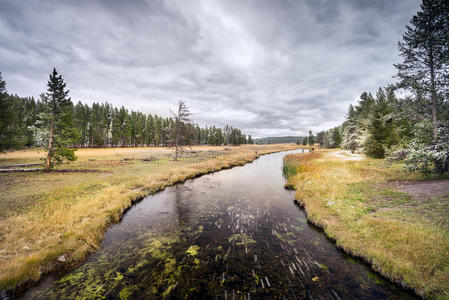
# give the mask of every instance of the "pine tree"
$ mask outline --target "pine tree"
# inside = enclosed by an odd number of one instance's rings
[[[393,101],[391,93],[388,100],[383,89],[379,88],[374,104],[368,116],[366,128],[367,137],[364,143],[364,150],[367,155],[377,158],[383,158],[386,150],[394,144],[398,142],[395,131],[393,119],[393,110],[389,101]]]
[[[77,135],[73,125],[73,114],[72,116],[73,106],[71,100],[68,96],[69,91],[66,89],[66,85],[63,80],[62,76],[58,74],[55,67],[49,77],[47,93],[44,96],[43,100],[46,105],[46,112],[41,116],[48,132],[48,143],[46,147],[47,153],[45,168],[48,173],[55,163],[60,163],[65,159],[71,161],[76,160],[75,149],[69,149],[68,146],[75,141]]]
[[[422,0],[421,9],[410,21],[410,25],[406,26],[406,31],[403,37],[403,41],[398,44],[400,54],[403,58],[403,62],[395,65],[398,71],[398,76],[401,81],[399,86],[430,96],[432,110],[433,136],[435,142],[437,138],[438,116],[438,99],[440,94],[448,90],[449,78],[448,74],[449,66],[449,1],[445,0]]]
[[[154,125],[153,116],[150,114],[147,115],[145,126],[145,144],[148,146],[152,145],[154,142]]]
[[[308,141],[309,145],[313,145],[315,143],[315,139],[313,135],[311,130],[309,130],[309,134]]]
[[[24,120],[24,146],[27,147],[31,147],[35,144],[33,130],[31,129],[34,124],[36,123],[37,117],[37,105],[33,97],[25,99],[23,110]]]
[[[14,134],[13,127],[12,127],[14,120],[13,111],[11,107],[11,102],[9,101],[6,89],[6,82],[2,78],[1,71],[0,74],[0,153],[7,149],[13,148]]]
[[[342,140],[339,126],[336,127],[330,130],[330,147],[333,148],[337,148],[341,146],[341,142]]]
[[[344,127],[343,136],[342,147],[354,151],[361,146],[359,142],[360,138],[360,131],[357,122],[357,114],[356,110],[352,104],[349,107],[348,112],[346,116],[346,120],[343,126]]]

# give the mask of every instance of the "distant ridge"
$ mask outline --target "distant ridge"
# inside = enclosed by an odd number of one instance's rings
[[[298,143],[296,142],[302,143],[305,138],[306,140],[306,137],[298,136],[283,136],[281,137],[273,137],[259,138],[255,139],[255,143],[258,144],[268,144],[287,143]]]

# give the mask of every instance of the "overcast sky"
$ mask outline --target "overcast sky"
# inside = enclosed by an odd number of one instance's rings
[[[175,107],[178,99],[184,99],[193,113],[194,120],[200,124],[234,125],[255,136],[305,135],[310,128],[314,132],[338,125],[343,121],[348,105],[356,102],[362,91],[376,91],[378,87],[393,82],[394,68],[392,64],[399,61],[397,46],[406,25],[419,7],[419,0],[272,0],[200,1],[178,0],[95,1],[0,0],[0,71],[7,82],[8,92],[24,96],[37,96],[45,90],[49,72],[55,66],[67,82],[72,100],[88,103],[106,101],[118,106],[149,113],[168,115],[168,109]]]

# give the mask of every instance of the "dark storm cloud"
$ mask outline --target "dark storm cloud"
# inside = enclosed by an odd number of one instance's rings
[[[363,90],[373,91],[391,82],[394,71],[392,64],[398,61],[397,45],[406,24],[418,8],[418,0],[368,0],[244,1],[177,1],[173,0],[135,1],[66,1],[0,0],[0,70],[7,81],[9,92],[25,96],[36,96],[44,90],[48,74],[54,65],[68,82],[72,98],[90,103],[104,101],[149,113],[167,114],[169,108],[174,106],[178,99],[185,99],[190,107],[197,122],[221,125],[228,123],[243,128],[245,132],[258,136],[304,134],[310,129],[316,131],[338,125],[343,119],[348,105],[355,102]]]

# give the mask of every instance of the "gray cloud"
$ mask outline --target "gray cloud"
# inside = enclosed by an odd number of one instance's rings
[[[406,24],[419,7],[419,0],[341,0],[318,0],[180,1],[172,0],[100,1],[0,0],[0,70],[7,81],[9,92],[25,96],[37,96],[43,91],[51,68],[55,66],[67,81],[73,99],[89,103],[106,101],[144,112],[167,115],[169,108],[175,106],[178,99],[185,99],[198,123],[222,125],[227,123],[240,127],[247,133],[257,136],[306,134],[309,129],[316,131],[335,126],[342,122],[348,105],[355,102],[363,90],[376,91],[378,87],[392,82],[391,77],[395,72],[392,64],[398,61],[397,45]]]

